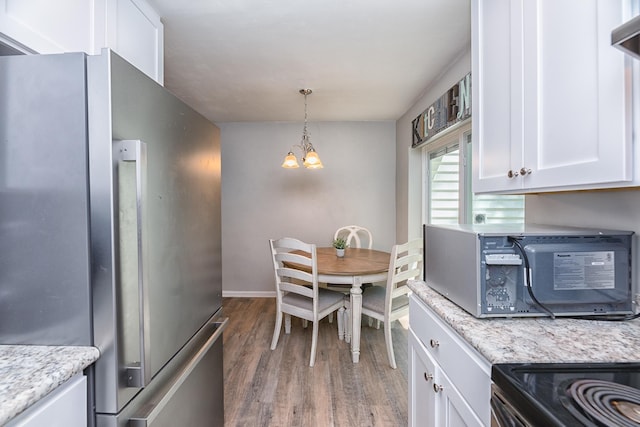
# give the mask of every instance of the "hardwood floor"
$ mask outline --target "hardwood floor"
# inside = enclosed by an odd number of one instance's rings
[[[365,321],[362,330],[360,363],[352,364],[349,344],[338,340],[336,320],[330,324],[326,318],[320,322],[315,367],[309,367],[311,343],[311,323],[307,329],[303,329],[301,320],[293,317],[291,335],[286,335],[283,329],[276,350],[271,351],[270,347],[275,321],[275,298],[223,298],[224,315],[231,319],[224,333],[225,426],[407,426],[407,339],[408,317],[393,323],[394,351],[398,368],[394,370],[388,364],[383,329],[369,328]]]

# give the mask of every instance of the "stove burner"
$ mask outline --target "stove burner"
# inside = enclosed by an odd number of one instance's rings
[[[640,390],[628,386],[607,381],[588,379],[568,380],[561,385],[565,390],[566,398],[561,399],[564,406],[585,425],[633,427],[640,427]]]
[[[624,401],[612,401],[613,405],[618,411],[631,420],[635,422],[640,424],[640,404]]]

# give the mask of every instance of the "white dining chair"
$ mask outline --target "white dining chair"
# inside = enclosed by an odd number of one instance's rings
[[[371,232],[367,228],[356,225],[350,225],[348,226],[344,226],[337,229],[334,235],[334,240],[340,237],[344,237],[349,247],[361,248],[363,241],[367,244],[367,249],[373,249],[373,237]],[[328,283],[327,288],[342,288],[344,293],[349,294],[351,285],[333,284]],[[369,283],[362,284],[362,289],[368,288],[374,284]],[[369,326],[372,326],[372,319],[369,317]],[[379,328],[380,322],[377,322],[377,328]],[[349,303],[347,301],[346,305],[348,310]],[[346,322],[345,318],[345,327],[347,327]]]
[[[343,237],[349,247],[361,248],[363,240],[367,243],[368,242],[367,248],[372,250],[373,242],[372,233],[366,228],[355,225],[349,225],[337,229],[334,235],[334,240],[339,237]],[[350,289],[351,285],[333,284],[328,283],[326,287],[342,288],[344,293],[348,293]],[[367,286],[371,286],[371,284],[366,284]]]
[[[367,248],[372,250],[373,244],[373,238],[371,232],[366,228],[355,225],[350,225],[339,228],[334,235],[334,240],[339,237],[343,237],[346,241],[348,246],[353,247],[359,248],[363,247],[362,244],[363,236],[366,243],[368,242]]]
[[[406,284],[407,280],[420,278],[422,273],[423,257],[423,240],[419,237],[404,244],[398,244],[393,246],[391,253],[387,283],[385,287],[375,286],[369,288],[362,294],[362,314],[383,322],[386,346],[390,366],[395,369],[396,365],[391,332],[391,323],[409,313],[409,301],[408,294],[410,290]]]
[[[372,249],[373,245],[373,240],[372,233],[367,228],[356,225],[351,225],[338,228],[334,234],[334,240],[342,236],[346,241],[347,246],[350,247],[361,248],[363,240],[367,245],[367,249]],[[327,288],[334,288],[334,290],[341,290],[344,294],[349,295],[351,286],[349,285],[326,283]],[[372,286],[368,283],[363,285],[363,287]],[[331,314],[328,321],[333,321]],[[346,304],[347,308],[349,304],[347,300]],[[346,318],[344,322],[346,328]]]
[[[277,240],[271,239],[270,244],[274,268],[276,287],[276,321],[270,350],[275,350],[281,330],[283,314],[285,318],[285,333],[289,335],[291,328],[291,315],[313,323],[312,340],[310,359],[310,367],[314,366],[315,361],[319,321],[333,312],[338,310],[338,337],[344,336],[344,297],[342,293],[318,288],[316,245],[303,242],[293,238],[282,238]],[[293,268],[292,263],[301,268]]]

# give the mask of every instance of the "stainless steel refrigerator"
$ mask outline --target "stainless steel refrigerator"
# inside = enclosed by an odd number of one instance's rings
[[[222,317],[221,276],[220,129],[107,48],[98,56],[79,53],[0,57],[0,344],[94,345],[102,355],[89,371],[90,422],[100,427],[223,426],[222,332],[227,322]]]

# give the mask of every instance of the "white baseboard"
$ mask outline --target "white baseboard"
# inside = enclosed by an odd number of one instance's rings
[[[276,291],[227,291],[223,290],[222,295],[224,297],[228,297],[251,298],[276,298]]]

